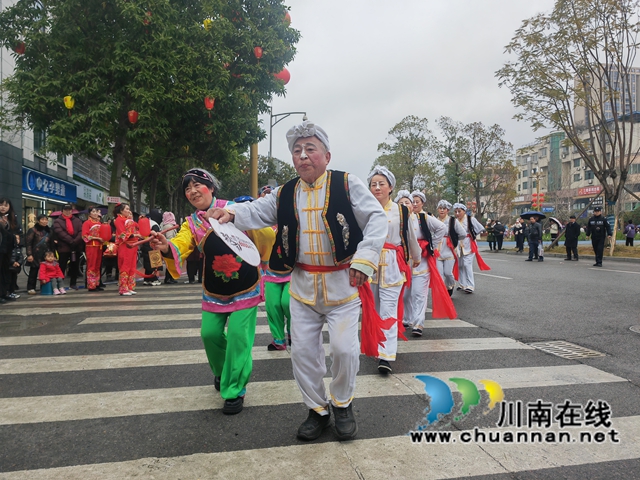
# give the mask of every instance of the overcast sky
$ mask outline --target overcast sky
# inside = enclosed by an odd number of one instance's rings
[[[285,97],[273,97],[273,112],[306,111],[310,120],[323,127],[329,135],[332,157],[330,168],[349,171],[365,179],[378,153],[376,145],[388,139],[387,132],[409,114],[428,119],[433,131],[437,131],[435,120],[442,115],[466,123],[478,121],[488,125],[498,124],[506,130],[506,138],[516,149],[533,141],[545,131],[533,133],[528,124],[511,119],[515,113],[507,88],[499,88],[495,73],[507,59],[503,49],[523,20],[552,9],[554,0],[289,0],[293,27],[302,32],[295,59],[288,66],[291,76]],[[291,163],[285,137],[288,127],[303,121],[299,115],[287,118],[273,128],[273,156]],[[260,155],[268,155],[269,141],[268,136],[259,146]],[[269,131],[269,115],[262,117],[264,130]]]

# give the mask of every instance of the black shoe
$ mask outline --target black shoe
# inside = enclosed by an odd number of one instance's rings
[[[393,372],[390,364],[387,360],[380,359],[379,361],[378,370],[380,374],[386,375]]]
[[[214,377],[214,386],[217,391],[220,391],[220,387],[221,377],[215,376]]]
[[[354,439],[358,431],[357,424],[352,409],[352,404],[344,408],[343,409],[332,405],[332,409],[334,414],[334,420],[336,433],[339,440],[350,440]]]
[[[224,405],[222,409],[222,413],[226,415],[232,415],[237,414],[241,412],[243,408],[244,396],[241,396],[234,399],[229,400],[225,400]]]
[[[4,300],[7,301],[15,301],[18,299],[13,297],[12,297],[9,295],[8,295],[4,297]]]
[[[597,263],[593,265],[597,267],[602,267],[602,264],[601,263]]]
[[[325,428],[329,426],[330,420],[330,414],[325,415],[321,415],[310,408],[307,419],[299,426],[297,433],[297,438],[301,440],[309,441],[317,439]]]
[[[5,298],[1,297],[0,298],[0,304],[4,304],[8,302],[7,301]]]
[[[565,261],[569,261],[573,260],[569,257],[570,258],[565,258]]]
[[[538,260],[538,262],[543,262],[544,260],[543,256],[542,258],[541,256]]]
[[[525,261],[526,261],[530,262],[534,260],[530,259],[526,259]]]
[[[574,257],[574,261],[579,261],[579,259],[577,256],[575,259]]]
[[[414,329],[413,327],[412,334],[410,334],[414,337],[421,337],[423,332],[421,328],[415,327]]]
[[[450,289],[448,289],[448,293],[450,297],[452,296],[454,289],[452,288]]]

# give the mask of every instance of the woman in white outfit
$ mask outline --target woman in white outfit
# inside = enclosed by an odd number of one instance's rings
[[[412,337],[421,337],[424,326],[425,315],[430,287],[431,275],[427,255],[432,255],[436,246],[446,231],[446,226],[434,217],[423,212],[423,206],[427,198],[421,191],[415,191],[411,194],[413,212],[411,218],[411,222],[421,249],[420,264],[412,270],[412,281],[410,289],[404,294],[405,306],[405,321],[412,326]],[[436,271],[434,275],[440,275]]]
[[[485,227],[473,217],[467,215],[467,209],[465,205],[460,203],[453,204],[456,221],[464,230],[464,234],[459,236],[458,243],[459,267],[459,288],[465,292],[470,294],[474,292],[475,286],[473,268],[473,261],[476,259],[481,270],[489,269],[484,263],[477,250],[476,236],[485,231]]]
[[[387,216],[388,222],[388,233],[381,254],[377,273],[373,276],[371,285],[377,310],[380,316],[385,323],[384,332],[386,339],[384,346],[379,347],[379,360],[378,371],[382,374],[389,374],[392,370],[390,362],[395,361],[397,350],[397,340],[399,335],[406,340],[402,332],[398,332],[398,322],[402,321],[403,310],[402,293],[405,282],[410,282],[410,267],[408,263],[413,260],[413,265],[418,266],[420,259],[420,249],[413,228],[410,228],[409,210],[405,207],[393,202],[391,196],[396,183],[395,176],[385,167],[378,166],[373,169],[368,178],[369,187],[372,193],[382,206]]]
[[[437,206],[438,219],[448,227],[437,246],[439,253],[437,265],[440,273],[444,281],[450,296],[452,295],[459,275],[458,270],[458,261],[456,253],[459,237],[466,235],[466,232],[455,217],[448,215],[453,205],[445,200],[440,200]]]

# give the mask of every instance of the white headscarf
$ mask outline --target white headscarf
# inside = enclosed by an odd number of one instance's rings
[[[367,178],[367,181],[370,186],[371,180],[373,176],[377,175],[381,175],[387,178],[392,190],[395,188],[396,182],[395,176],[384,166],[375,166]]]
[[[439,201],[437,205],[437,208],[443,207],[447,209],[447,210],[451,210],[452,206],[453,205],[449,202],[443,199]]]
[[[411,193],[411,197],[418,197],[423,201],[421,202],[426,203],[426,197],[424,193],[420,191],[415,191]]]
[[[411,200],[411,195],[409,191],[407,190],[399,190],[397,195],[395,199],[394,200],[395,203],[397,203],[403,198],[409,198],[407,199]]]
[[[320,127],[308,121],[304,121],[304,122],[289,129],[286,135],[290,152],[293,153],[293,148],[295,143],[298,138],[303,138],[316,136],[324,145],[328,153],[330,149],[329,141],[327,133]]]
[[[461,209],[465,211],[467,210],[467,208],[464,204],[460,203],[454,203],[452,207],[454,209]]]

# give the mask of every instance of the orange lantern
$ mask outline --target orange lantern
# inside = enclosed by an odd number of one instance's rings
[[[13,49],[15,53],[19,54],[17,55],[22,55],[25,53],[26,47],[25,43],[23,42],[18,42],[14,47]]]
[[[204,30],[209,31],[212,29],[213,24],[213,20],[209,18],[208,18],[203,21]]]
[[[213,109],[215,102],[215,98],[209,97],[208,96],[204,98],[205,107],[209,112],[209,119],[211,116],[211,110]]]
[[[284,23],[288,26],[290,25],[292,20],[289,12],[288,11],[285,15],[284,19]]]
[[[109,224],[101,224],[100,227],[99,231],[99,235],[104,242],[107,242],[111,240],[112,234],[112,230]]]
[[[263,55],[263,50],[260,46],[256,46],[255,48],[254,46],[254,53],[255,57],[259,60]]]
[[[147,237],[150,235],[151,229],[149,218],[145,217],[141,218],[140,218],[138,222],[139,232],[143,237]]]
[[[128,113],[128,118],[131,124],[136,124],[138,120],[138,112],[134,110],[130,110]]]
[[[71,95],[68,95],[64,97],[64,104],[68,111],[69,116],[71,116],[71,111],[74,107],[75,103],[75,101]]]
[[[282,68],[284,69],[280,72],[276,74],[274,74],[274,77],[284,82],[284,85],[287,85],[289,82],[291,77],[290,73],[287,68]]]

